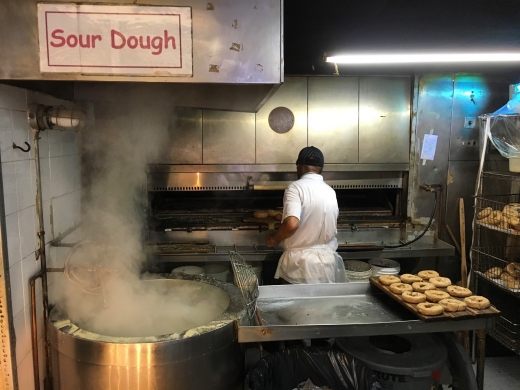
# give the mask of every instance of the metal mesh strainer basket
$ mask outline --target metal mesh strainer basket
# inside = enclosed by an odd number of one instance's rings
[[[257,315],[256,305],[259,292],[258,285],[258,279],[251,266],[247,264],[241,255],[236,252],[230,252],[230,258],[237,286],[239,287],[246,301],[246,306],[249,317],[252,323]],[[261,322],[259,318],[257,319]]]
[[[99,245],[91,241],[82,241],[73,246],[65,258],[64,273],[68,280],[82,291],[91,294],[102,294],[103,300],[103,307],[106,308],[107,306],[105,294],[105,288],[108,281],[119,274],[119,270],[105,266],[103,262]]]

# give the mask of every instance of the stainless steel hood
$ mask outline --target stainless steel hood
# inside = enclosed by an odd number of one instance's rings
[[[115,0],[93,1],[92,4],[115,5],[123,6],[128,5],[191,7],[192,33],[192,58],[193,70],[191,76],[177,76],[161,73],[151,76],[136,75],[132,76],[62,72],[56,73],[42,73],[40,66],[40,53],[37,4],[68,3],[60,0],[2,0],[0,16],[0,51],[3,55],[0,64],[0,80],[69,81],[75,82],[77,94],[85,96],[97,93],[104,95],[107,100],[115,100],[131,91],[153,97],[160,90],[160,96],[168,96],[174,106],[253,112],[257,111],[283,81],[283,0],[182,0],[147,0],[143,1]]]

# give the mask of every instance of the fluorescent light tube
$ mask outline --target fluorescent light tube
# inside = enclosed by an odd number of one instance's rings
[[[498,62],[520,62],[520,52],[469,52],[467,53],[427,53],[391,54],[351,54],[327,56],[326,62],[341,64],[405,64],[422,63],[426,64],[441,63],[475,63]]]

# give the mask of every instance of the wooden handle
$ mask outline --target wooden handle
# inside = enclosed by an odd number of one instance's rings
[[[463,287],[467,287],[467,274],[466,251],[466,242],[465,219],[464,202],[463,198],[460,198],[459,203],[460,232],[460,239],[461,261],[461,281]]]

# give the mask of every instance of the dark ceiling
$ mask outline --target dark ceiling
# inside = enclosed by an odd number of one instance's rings
[[[303,0],[285,0],[284,20],[285,74],[331,73],[332,65],[322,65],[323,53],[327,51],[389,51],[417,49],[424,51],[447,50],[463,50],[472,51],[479,50],[520,49],[520,0],[323,0],[319,1]]]

